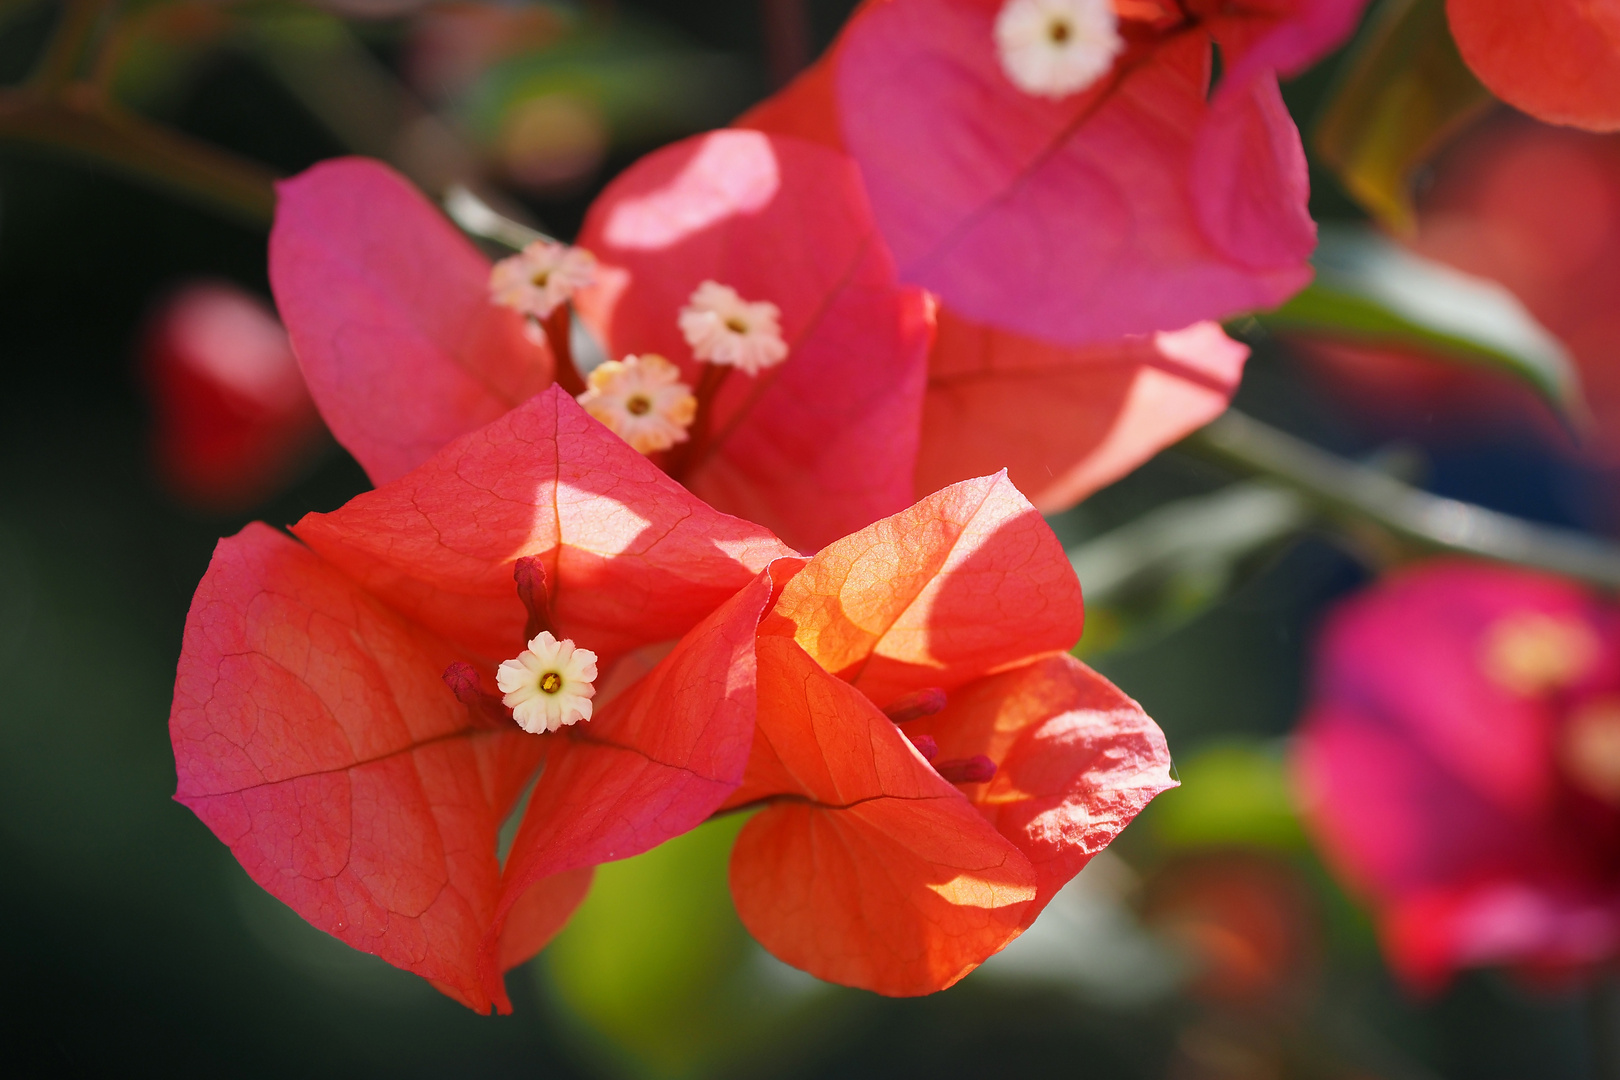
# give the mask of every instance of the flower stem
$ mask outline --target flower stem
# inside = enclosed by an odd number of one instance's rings
[[[274,174],[266,168],[164,128],[107,101],[97,89],[87,84],[71,84],[48,96],[32,86],[0,91],[0,140],[24,143],[66,152],[87,160],[108,165],[147,183],[169,189],[255,225],[268,225],[275,207]]]
[[[110,0],[70,0],[65,4],[54,31],[28,80],[28,87],[41,95],[55,94],[69,84],[75,77],[110,4]]]
[[[1386,474],[1339,457],[1234,410],[1230,411],[1181,443],[1181,448],[1234,471],[1263,478],[1300,493],[1319,511],[1351,523],[1370,523],[1419,548],[1470,555],[1549,571],[1611,588],[1620,588],[1620,548],[1582,533],[1538,525],[1486,508],[1424,492]]]
[[[554,359],[554,378],[561,389],[577,399],[587,389],[573,358],[571,343],[571,305],[563,301],[542,324]]]

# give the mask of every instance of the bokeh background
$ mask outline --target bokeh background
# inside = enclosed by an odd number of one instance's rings
[[[198,498],[154,453],[163,303],[190,281],[216,279],[268,299],[264,226],[79,158],[0,137],[0,963],[0,1070],[12,1076],[769,1077],[1108,1077],[1559,1078],[1591,1075],[1590,995],[1480,972],[1422,999],[1391,981],[1367,919],[1322,870],[1299,824],[1283,764],[1307,682],[1313,631],[1329,605],[1366,582],[1379,554],[1350,536],[1301,526],[1283,506],[1276,530],[1230,550],[1173,556],[1150,585],[1094,597],[1080,652],[1144,705],[1167,732],[1184,787],[1163,796],[1064,893],[1028,935],[949,992],[899,1002],[818,983],[769,959],[744,934],[725,893],[725,855],[736,823],[719,822],[600,873],[594,894],[561,938],[509,978],[516,1015],[478,1018],[417,979],[328,939],[252,884],[221,843],[177,803],[166,722],[184,615],[215,541],[257,517],[280,525],[337,505],[368,486],[360,469],[329,440],[302,441],[270,479],[234,498]],[[108,75],[120,101],[174,129],[286,175],[347,151],[389,157],[426,186],[469,177],[510,213],[569,237],[594,192],[643,151],[734,117],[828,43],[852,5],[846,0],[601,0],[577,4],[440,4],[383,18],[346,18],[410,4],[128,4],[141,16]],[[1236,328],[1255,348],[1237,406],[1345,456],[1392,455],[1429,489],[1548,523],[1611,530],[1613,474],[1564,448],[1528,395],[1506,381],[1477,392],[1448,383],[1397,414],[1375,407],[1384,391],[1306,342],[1279,340],[1252,321]],[[1175,448],[1052,523],[1083,565],[1106,568],[1107,548],[1087,545],[1152,512],[1160,536],[1197,528],[1199,497],[1232,498],[1232,475]],[[0,84],[29,74],[65,6],[0,2]],[[1309,137],[1344,63],[1336,55],[1285,88],[1289,106]],[[1314,168],[1313,212],[1326,222],[1364,218],[1329,168]],[[1501,397],[1524,422],[1460,424],[1449,405],[1473,400],[1487,417]],[[1487,106],[1469,121],[1467,139],[1528,122]],[[1418,192],[1441,190],[1442,156]]]

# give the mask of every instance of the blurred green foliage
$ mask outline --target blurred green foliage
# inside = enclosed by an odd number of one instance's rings
[[[1448,138],[1484,112],[1494,100],[1463,63],[1447,28],[1444,0],[1384,0],[1375,9],[1338,74],[1337,83],[1316,120],[1312,141],[1321,161],[1333,168],[1343,185],[1374,218],[1398,235],[1416,228],[1411,192],[1415,174]]]
[[[584,1047],[617,1073],[654,1078],[706,1075],[763,1051],[781,1053],[782,1043],[807,1039],[837,1016],[840,992],[770,958],[752,941],[734,911],[726,872],[732,844],[749,815],[738,813],[721,817],[638,857],[601,866],[587,899],[546,951],[539,970],[552,998],[582,1031]]]

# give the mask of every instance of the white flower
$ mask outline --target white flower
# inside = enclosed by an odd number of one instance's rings
[[[769,301],[747,302],[733,289],[713,281],[704,281],[695,291],[679,315],[679,327],[697,359],[719,365],[735,366],[751,376],[784,360],[789,352],[779,324],[780,309]]]
[[[1027,93],[1058,99],[1086,89],[1109,71],[1124,42],[1117,30],[1117,19],[1110,0],[1007,0],[995,20],[994,35],[1003,71],[1014,84]]]
[[[516,659],[502,662],[496,672],[497,685],[503,693],[503,704],[510,708],[519,726],[531,733],[553,732],[564,726],[591,719],[598,659],[593,651],[577,648],[571,639],[558,640],[549,632],[542,631]]]
[[[577,398],[585,410],[641,453],[648,454],[663,450],[686,440],[697,409],[696,399],[689,387],[679,380],[679,368],[663,357],[654,353],[601,363],[589,374],[587,391]]]
[[[594,256],[584,249],[541,239],[531,243],[520,252],[496,263],[491,271],[489,285],[491,298],[495,303],[513,308],[523,314],[542,320],[594,279],[596,264]]]

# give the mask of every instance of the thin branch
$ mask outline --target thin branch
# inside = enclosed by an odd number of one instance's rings
[[[28,80],[28,85],[39,93],[54,94],[70,83],[74,78],[112,0],[69,0],[40,58]]]
[[[1453,552],[1533,567],[1609,587],[1620,587],[1620,548],[1579,532],[1542,526],[1478,506],[1424,492],[1376,470],[1350,462],[1245,415],[1233,409],[1180,444],[1182,448],[1235,471],[1267,479],[1300,493],[1326,514],[1352,522],[1371,523],[1408,542],[1429,550]]]
[[[147,183],[178,191],[251,224],[267,225],[274,213],[274,173],[261,166],[159,126],[108,101],[93,87],[80,84],[66,86],[53,96],[44,96],[31,87],[0,91],[0,140],[24,143],[71,153],[83,159],[109,165]]]

